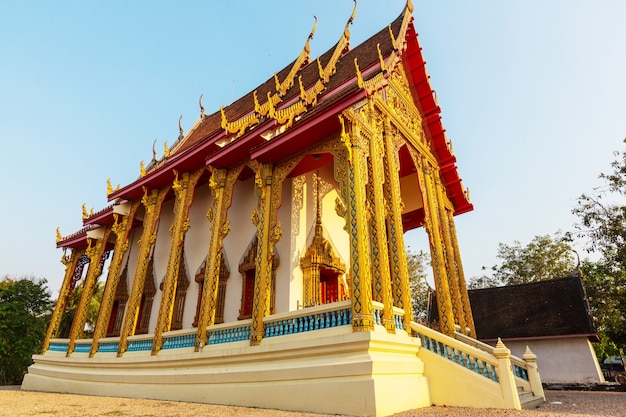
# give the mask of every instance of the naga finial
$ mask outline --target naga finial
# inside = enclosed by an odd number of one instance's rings
[[[406,7],[409,13],[412,13],[414,9],[414,5],[413,5],[411,0],[407,0],[407,2]]]
[[[314,25],[306,41],[304,49],[307,57],[307,61],[311,60],[310,59],[310,41],[313,37],[315,33],[318,22],[318,18],[314,15],[314,19],[315,19]]]
[[[181,189],[181,184],[179,180],[179,174],[177,169],[173,169],[174,179],[172,185],[172,189],[177,192]]]
[[[165,141],[164,144],[164,157],[167,158],[170,156],[170,152],[169,148],[167,144],[167,141]]]
[[[152,150],[153,156],[153,160],[156,161],[157,159],[156,148],[155,148],[157,141],[156,137],[155,140],[153,142]]]
[[[392,44],[397,51],[398,48],[397,42],[396,40],[393,33],[391,25],[389,25],[388,28],[390,36],[392,43]]]
[[[226,128],[228,125],[228,121],[226,117],[225,111],[223,106],[220,107],[221,119],[221,125],[222,129],[226,129]]]
[[[318,18],[314,15],[315,22],[310,34],[309,35],[308,39],[311,40],[313,37],[315,33],[318,21]]]
[[[384,73],[385,69],[386,71],[384,58],[383,56],[380,47],[380,43],[377,43],[376,47],[377,47],[378,56],[381,68],[381,72],[382,70]]]
[[[357,78],[357,84],[359,88],[363,88],[364,84],[364,81],[357,61],[357,57],[354,58],[354,62]]]
[[[201,112],[201,117],[204,117],[206,115],[205,110],[205,109],[202,102],[203,94],[201,94],[199,100],[199,104]]]
[[[279,80],[276,72],[274,72],[274,78],[276,91],[280,91],[281,85],[280,81]]]
[[[349,26],[353,21],[357,12],[358,4],[357,0],[354,0],[355,5],[352,13],[347,23],[346,24],[344,31],[344,35],[347,41],[348,40],[349,42],[350,37]]]
[[[143,159],[140,163],[140,176],[143,177],[146,175],[146,171]]]
[[[56,243],[60,242],[62,240],[62,236],[60,232],[60,228],[58,226],[56,229]]]
[[[89,215],[87,211],[85,203],[83,203],[82,206],[82,218],[83,220],[87,219]]]
[[[181,123],[183,116],[182,114],[179,118],[178,122],[179,132],[179,137],[183,138],[182,137],[184,136],[184,132]]]
[[[107,195],[111,194],[113,191],[113,190],[110,178],[107,178]]]

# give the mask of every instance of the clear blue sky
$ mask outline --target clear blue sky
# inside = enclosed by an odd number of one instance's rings
[[[98,210],[106,206],[106,179],[125,185],[138,177],[140,160],[150,161],[155,138],[159,157],[165,140],[171,145],[178,134],[177,118],[183,114],[182,126],[188,130],[199,115],[198,99],[201,93],[208,113],[248,92],[299,55],[316,15],[320,19],[312,46],[312,56],[320,55],[338,40],[354,3],[348,0],[208,1],[6,1],[0,3],[0,142],[2,146],[0,225],[0,275],[33,275],[47,278],[55,294],[64,276],[60,250],[55,249],[55,228],[59,225],[64,236],[81,228],[81,203]],[[481,274],[481,266],[493,266],[498,243],[529,242],[534,236],[570,230],[576,220],[570,213],[578,196],[599,184],[598,173],[609,170],[614,151],[623,151],[626,123],[626,1],[527,0],[509,1],[415,1],[414,17],[433,87],[437,92],[448,137],[452,139],[463,183],[469,188],[476,211],[457,217],[457,229],[467,277]],[[353,46],[382,29],[403,11],[404,0],[362,0],[351,30]],[[414,250],[426,247],[424,234],[410,232],[406,241]]]

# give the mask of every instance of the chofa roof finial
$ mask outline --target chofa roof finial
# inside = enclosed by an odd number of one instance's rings
[[[206,116],[205,109],[202,102],[203,94],[201,94],[199,100],[199,104],[201,112],[201,117],[204,118],[205,114]]]

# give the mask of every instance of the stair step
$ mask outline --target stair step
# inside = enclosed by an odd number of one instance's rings
[[[521,405],[523,409],[534,409],[545,402],[545,401],[542,397],[534,396],[532,392],[526,391],[519,387],[518,388],[518,393]]]

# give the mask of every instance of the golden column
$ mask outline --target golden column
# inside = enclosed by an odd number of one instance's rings
[[[384,162],[386,183],[385,190],[385,199],[388,205],[387,228],[389,247],[389,256],[391,263],[391,274],[393,286],[393,294],[395,305],[404,310],[403,324],[405,331],[410,332],[410,323],[413,319],[413,309],[407,259],[404,238],[404,232],[402,222],[402,201],[399,174],[400,166],[389,119],[387,117],[384,127],[385,164]]]
[[[88,246],[86,253],[90,260],[87,274],[83,283],[83,289],[70,331],[69,338],[70,339],[66,355],[69,357],[74,350],[76,339],[82,337],[87,317],[92,300],[97,279],[101,274],[104,261],[103,256],[106,250],[109,236],[111,232],[111,227],[107,225],[101,238],[96,240],[95,246],[92,246],[93,239],[88,239]]]
[[[182,174],[182,178],[179,182],[178,172],[174,170],[175,177],[172,187],[176,196],[174,211],[175,215],[174,221],[169,231],[172,236],[172,241],[166,274],[163,284],[161,301],[154,335],[154,339],[152,349],[152,355],[156,355],[163,346],[163,333],[170,330],[174,305],[175,296],[178,278],[178,274],[184,242],[185,235],[190,226],[189,209],[193,201],[195,185],[206,168],[202,167],[192,173],[186,172]]]
[[[141,201],[145,208],[145,212],[142,235],[139,242],[139,249],[138,262],[133,281],[120,338],[118,350],[118,356],[120,356],[128,349],[128,337],[134,335],[136,327],[142,294],[151,250],[156,240],[157,226],[163,201],[169,192],[170,186],[160,189],[154,189],[148,193],[147,188],[144,188],[144,196]]]
[[[62,285],[60,290],[58,299],[56,303],[42,348],[42,354],[46,352],[49,347],[51,339],[56,337],[65,308],[67,304],[71,290],[71,285],[76,269],[79,258],[84,254],[86,249],[72,249],[70,255],[63,254],[61,261],[65,266],[65,273]]]
[[[129,214],[123,216],[121,222],[118,214],[114,212],[114,223],[112,226],[112,230],[116,237],[113,257],[110,265],[107,279],[94,332],[92,344],[90,352],[90,358],[98,351],[99,345],[99,339],[105,337],[109,324],[112,307],[119,282],[124,257],[129,246],[128,239],[135,213],[140,203],[138,200],[130,204]]]
[[[389,333],[395,333],[395,321],[394,316],[392,287],[386,226],[387,206],[384,196],[384,184],[388,180],[385,176],[384,161],[384,150],[381,125],[376,123],[370,100],[369,114],[375,129],[372,136],[369,140],[369,159],[371,166],[371,170],[368,175],[372,198],[370,202],[370,208],[372,212],[372,218],[370,222],[371,238],[371,251],[372,277],[375,287],[380,287],[381,302],[383,302],[382,323]]]
[[[470,330],[470,336],[476,339],[476,332],[466,283],[458,243],[455,224],[452,211],[448,211],[447,215],[452,245],[456,260],[455,264],[458,270],[459,286],[461,295],[462,307],[464,312],[466,323]]]
[[[455,323],[459,324],[461,329],[465,329],[469,325],[466,321],[461,296],[459,282],[459,269],[457,265],[457,260],[453,248],[446,205],[447,199],[444,195],[444,190],[440,180],[439,175],[434,174],[434,180],[435,192],[437,199],[436,203],[438,208],[440,222],[443,241],[444,251],[446,258],[449,285],[451,290],[453,311],[455,319]]]
[[[340,119],[342,126],[341,139],[348,151],[348,163],[346,169],[346,178],[347,222],[350,246],[350,260],[352,315],[352,321],[353,331],[374,331],[374,323],[372,297],[372,281],[370,265],[370,251],[368,233],[365,181],[367,177],[366,155],[363,149],[367,149],[367,144],[363,144],[363,139],[358,131],[358,125],[351,120],[351,112],[344,112]]]
[[[280,225],[276,223],[275,212],[273,205],[273,187],[280,186],[280,182],[274,184],[274,173],[273,164],[259,164],[254,178],[259,199],[258,208],[253,213],[253,222],[257,228],[258,241],[253,303],[252,316],[252,323],[250,335],[251,345],[259,345],[264,335],[264,329],[263,318],[270,313],[272,266],[274,251],[274,245],[280,237]]]
[[[208,252],[208,261],[205,267],[203,291],[199,316],[195,350],[199,351],[207,342],[207,327],[215,324],[216,304],[219,285],[221,252],[223,248],[223,240],[230,230],[230,222],[227,217],[227,212],[232,202],[232,196],[234,185],[245,165],[241,165],[233,170],[223,169],[213,169],[209,185],[213,193],[213,206],[209,209],[207,216],[212,225],[210,242]]]
[[[425,216],[425,223],[431,249],[431,261],[433,269],[436,289],[439,319],[440,321],[440,331],[448,335],[452,335],[455,330],[455,324],[444,251],[442,244],[443,240],[441,232],[441,228],[439,215],[436,204],[436,196],[434,188],[433,173],[434,168],[422,155],[417,155],[417,151],[409,148],[412,156],[416,163],[418,178],[423,197]]]

